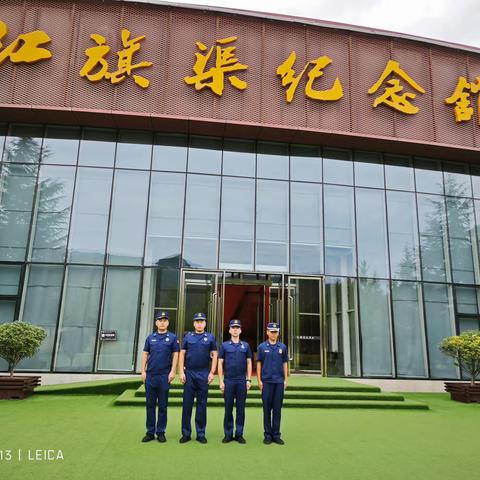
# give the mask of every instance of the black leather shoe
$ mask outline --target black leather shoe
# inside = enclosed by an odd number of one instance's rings
[[[166,438],[164,433],[159,433],[161,434],[157,434],[157,438],[158,442],[163,443],[167,442],[166,441]]]
[[[233,439],[233,438],[229,436],[225,436],[222,440],[222,443],[230,443]]]
[[[278,438],[274,438],[273,441],[274,442],[279,445],[284,445],[285,442],[279,437]]]
[[[196,439],[199,443],[204,444],[208,443],[207,442],[207,441],[206,437],[197,437],[197,439]]]
[[[182,436],[179,441],[179,443],[183,444],[189,442],[191,439],[191,437],[187,436]]]
[[[147,434],[143,437],[142,442],[145,443],[149,442],[155,439],[154,435],[150,434],[147,433]]]
[[[245,444],[246,442],[246,441],[244,437],[240,435],[241,436],[236,436],[235,439],[237,442],[241,444]]]
[[[265,437],[263,441],[264,444],[269,445],[272,443],[272,439],[270,438]]]

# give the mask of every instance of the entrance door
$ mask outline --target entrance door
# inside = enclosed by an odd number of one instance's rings
[[[309,371],[322,372],[325,376],[324,342],[325,332],[323,309],[323,282],[321,278],[301,277],[289,277],[287,285],[288,299],[288,330],[289,334],[288,345],[292,360],[291,369],[297,371]]]

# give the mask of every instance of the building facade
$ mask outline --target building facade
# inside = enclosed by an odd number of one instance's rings
[[[479,327],[480,247],[480,131],[476,101],[480,87],[480,51],[470,48],[316,21],[217,9],[125,2],[5,0],[0,7],[0,121],[0,323],[22,320],[41,325],[49,333],[38,354],[19,366],[28,372],[137,372],[145,336],[152,330],[155,310],[168,310],[172,329],[179,335],[190,329],[193,312],[207,311],[209,328],[221,341],[231,318],[241,318],[245,337],[254,349],[262,341],[267,321],[278,321],[291,355],[291,369],[335,376],[434,379],[459,379],[462,373],[437,349],[442,338]]]

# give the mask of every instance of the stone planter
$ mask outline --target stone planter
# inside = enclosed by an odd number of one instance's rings
[[[445,391],[449,392],[452,400],[458,401],[466,403],[480,403],[480,384],[471,385],[470,382],[466,383],[461,383],[445,382]]]
[[[0,378],[0,399],[22,399],[26,398],[32,394],[35,387],[39,386],[41,378],[40,376],[8,376],[2,375]]]

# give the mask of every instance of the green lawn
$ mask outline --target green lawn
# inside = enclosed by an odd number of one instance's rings
[[[181,408],[170,408],[166,444],[139,442],[144,433],[145,411],[138,407],[113,407],[114,395],[35,395],[26,401],[0,401],[0,450],[13,450],[14,458],[10,461],[0,460],[0,479],[11,480],[28,478],[47,479],[143,479],[152,477],[159,479],[243,479],[247,478],[276,480],[319,479],[338,480],[369,479],[434,480],[478,478],[480,468],[480,404],[467,405],[449,401],[447,394],[406,394],[406,398],[427,402],[431,409],[427,411],[346,410],[309,410],[293,409],[283,410],[282,431],[286,446],[262,445],[262,410],[253,408],[247,410],[246,445],[221,444],[223,413],[221,407],[208,410],[207,445],[201,445],[194,441],[179,446]],[[62,449],[64,461],[34,461],[25,459],[29,449]],[[18,449],[22,451],[22,461],[17,459]]]

